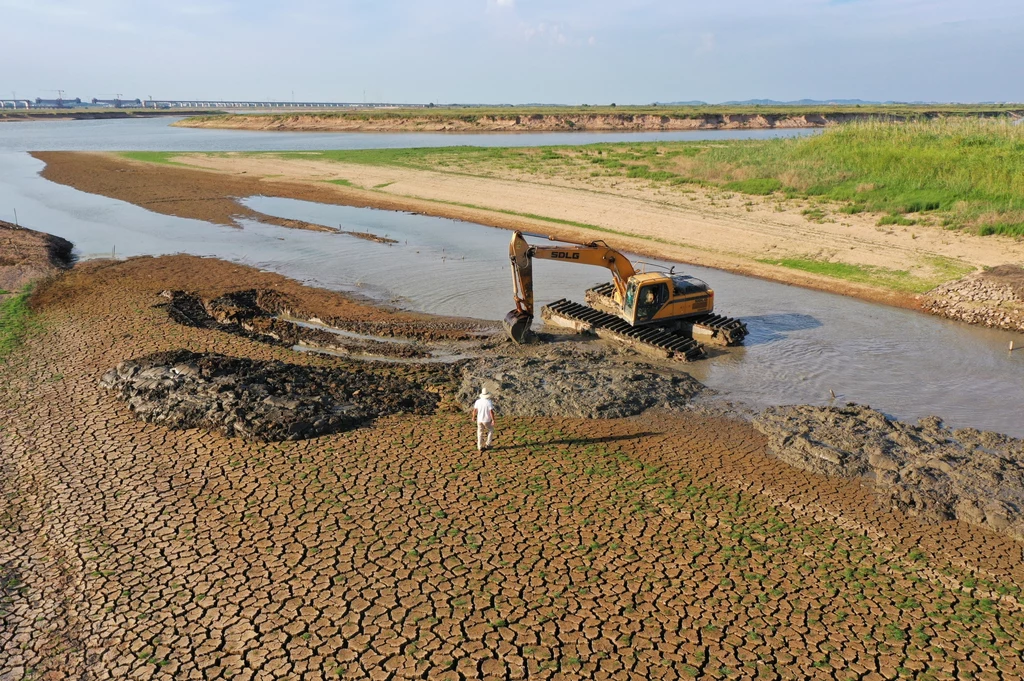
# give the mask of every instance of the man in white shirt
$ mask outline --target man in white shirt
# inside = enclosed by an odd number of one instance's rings
[[[473,405],[472,412],[477,424],[477,443],[478,451],[483,451],[490,448],[494,431],[494,407],[491,401],[491,397],[486,388],[483,388],[478,399]],[[485,429],[487,433],[486,442],[482,439]]]

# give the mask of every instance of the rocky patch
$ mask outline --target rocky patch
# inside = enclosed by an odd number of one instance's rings
[[[922,418],[916,426],[896,421],[869,407],[850,404],[845,407],[790,406],[769,408],[753,421],[756,428],[769,437],[770,450],[780,459],[798,468],[830,476],[865,479],[892,506],[933,521],[958,519],[1024,540],[1024,441],[993,433],[970,429],[948,430],[937,417]]]
[[[103,376],[100,385],[115,392],[141,420],[177,429],[204,428],[247,439],[263,441],[298,440],[347,430],[385,415],[400,413],[432,414],[437,406],[438,396],[402,379],[359,370],[354,371],[271,362],[178,350],[158,353],[135,360],[123,362]]]
[[[923,306],[926,311],[944,317],[969,323],[1015,331],[1024,331],[1024,268],[1014,265],[1002,265],[980,273],[976,273],[938,287],[927,294]]]
[[[705,388],[699,382],[685,374],[655,368],[648,365],[599,361],[595,358],[566,357],[554,359],[526,358],[494,358],[469,363],[464,367],[459,399],[465,406],[473,403],[483,386],[492,393],[499,415],[516,416],[592,418],[617,418],[636,415],[652,408],[661,408],[678,411],[688,408],[691,399]]]

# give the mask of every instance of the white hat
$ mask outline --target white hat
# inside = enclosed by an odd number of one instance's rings
[[[479,397],[482,398],[486,399],[491,397],[490,393],[487,391],[486,387],[483,387],[482,389]]]

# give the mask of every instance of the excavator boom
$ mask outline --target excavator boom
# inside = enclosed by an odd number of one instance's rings
[[[568,244],[557,246],[533,246],[527,243],[521,232],[515,231],[509,246],[513,285],[513,292],[516,308],[505,315],[504,324],[507,333],[516,343],[523,343],[527,341],[534,316],[532,261],[536,258],[606,267],[611,271],[617,298],[621,302],[625,294],[627,281],[635,272],[628,259],[602,241],[596,241],[584,244]]]

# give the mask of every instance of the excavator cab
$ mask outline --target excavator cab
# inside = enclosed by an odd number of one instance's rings
[[[636,325],[652,321],[660,310],[669,302],[668,284],[663,283],[652,283],[639,286],[635,297],[635,306],[632,323]],[[631,288],[627,286],[627,298]]]
[[[699,314],[707,313],[713,309],[713,291],[702,281],[693,277],[655,273],[643,273],[631,277],[627,283],[622,316],[633,325],[642,325]]]

